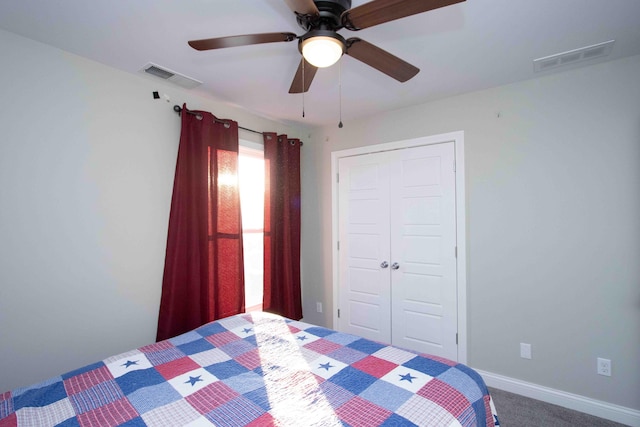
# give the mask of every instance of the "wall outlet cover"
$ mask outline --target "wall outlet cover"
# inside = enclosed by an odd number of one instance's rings
[[[612,370],[612,365],[611,360],[602,358],[597,358],[597,373],[600,375],[607,376],[611,376]]]
[[[532,351],[531,344],[525,343],[520,343],[520,357],[526,359],[532,359]]]

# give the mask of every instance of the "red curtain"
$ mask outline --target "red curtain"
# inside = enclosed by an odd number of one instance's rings
[[[300,275],[300,240],[301,216],[300,181],[300,140],[290,139],[285,135],[277,135],[273,133],[264,133],[265,180],[264,259],[264,287],[263,310],[279,314],[297,320],[302,318]]]
[[[226,119],[223,124],[210,113],[202,111],[188,112],[185,104],[182,111],[182,124],[169,222],[167,245],[157,336],[158,341],[175,336],[214,320],[244,312],[244,280],[241,217],[237,175],[238,149],[238,123]]]

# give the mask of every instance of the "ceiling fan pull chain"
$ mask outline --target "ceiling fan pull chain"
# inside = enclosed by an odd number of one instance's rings
[[[302,116],[304,119],[305,115],[305,75],[306,61],[303,57],[302,62]]]
[[[341,71],[342,65],[341,67],[342,60],[340,60],[338,65],[339,73],[339,122],[338,127],[341,128],[343,127],[342,118],[342,84]]]

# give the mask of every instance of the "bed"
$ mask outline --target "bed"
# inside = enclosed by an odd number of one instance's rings
[[[467,366],[441,358],[424,355],[268,313],[251,313],[237,315],[213,322],[177,337],[114,356],[35,385],[0,394],[0,426],[194,426],[414,426],[499,426],[494,404],[480,375]]]

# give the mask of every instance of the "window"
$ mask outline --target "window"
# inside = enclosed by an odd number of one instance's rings
[[[262,309],[263,286],[263,241],[264,219],[264,151],[259,145],[241,141],[239,152],[238,173],[240,198],[241,202],[243,236],[245,287],[245,306],[247,312]]]

